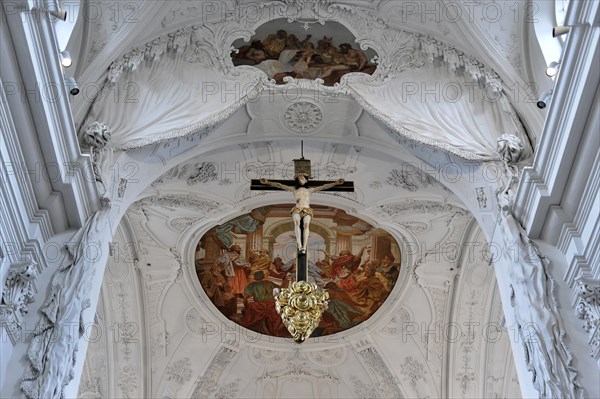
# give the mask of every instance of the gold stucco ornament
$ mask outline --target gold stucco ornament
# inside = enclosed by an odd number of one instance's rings
[[[291,284],[291,288],[278,289],[274,290],[274,295],[276,303],[276,310],[281,317],[284,324],[296,342],[301,343],[310,335],[319,324],[322,314],[327,308],[329,294],[319,288],[316,284],[305,281],[298,281]]]

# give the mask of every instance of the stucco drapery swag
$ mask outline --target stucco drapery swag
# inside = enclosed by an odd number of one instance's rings
[[[499,90],[489,85],[484,87],[459,71],[451,72],[444,65],[427,64],[422,67],[406,70],[393,79],[380,84],[372,84],[366,79],[355,79],[347,84],[351,94],[364,109],[395,132],[409,139],[445,150],[466,159],[485,160],[498,160],[496,149],[497,139],[503,134],[509,132],[519,137],[523,142],[527,142],[524,130],[506,96]]]
[[[62,264],[53,274],[47,298],[41,309],[42,316],[33,333],[27,356],[30,366],[29,372],[21,381],[21,389],[27,398],[53,398],[64,397],[63,389],[73,378],[73,366],[80,339],[84,331],[82,313],[89,305],[91,284],[99,265],[106,261],[106,249],[105,245],[109,240],[109,206],[107,202],[100,210],[96,211],[69,241],[66,247],[66,256]]]
[[[94,121],[102,120],[112,129],[112,144],[115,149],[128,149],[137,148],[180,137],[217,125],[249,101],[256,98],[267,78],[262,72],[250,67],[243,68],[238,76],[228,76],[197,64],[184,61],[179,57],[174,59],[166,57],[159,62],[120,75],[118,82],[107,82],[100,97],[93,106],[85,126]]]
[[[364,109],[400,136],[438,148],[467,159],[480,160],[498,160],[495,141],[504,133],[515,134],[527,143],[524,130],[509,101],[499,88],[475,82],[461,71],[450,71],[446,65],[438,63],[427,63],[422,66],[405,70],[393,78],[383,82],[373,81],[368,75],[354,74],[343,81],[340,92],[352,95]],[[187,62],[180,57],[166,59],[121,75],[118,83],[106,84],[103,94],[93,106],[88,122],[100,120],[112,128],[112,146],[117,149],[137,148],[180,137],[216,126],[249,101],[256,101],[261,91],[270,85],[266,74],[256,68],[246,66],[235,68],[235,73],[222,73],[196,63]],[[333,88],[321,86],[325,91]]]

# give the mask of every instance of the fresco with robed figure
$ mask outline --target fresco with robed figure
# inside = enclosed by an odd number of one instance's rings
[[[343,26],[334,22],[329,22],[322,26],[314,26],[309,30],[301,30],[297,24],[287,24],[276,21],[272,21],[259,28],[256,35],[252,37],[249,43],[235,42],[236,52],[232,56],[233,65],[250,65],[260,69],[279,84],[284,83],[284,78],[288,76],[298,79],[322,79],[325,85],[330,86],[340,82],[342,76],[351,72],[360,72],[372,75],[377,67],[371,61],[375,56],[372,50],[362,51],[356,43],[354,36]]]
[[[280,337],[290,337],[275,309],[273,289],[288,287],[295,279],[296,242],[293,223],[290,218],[291,203],[261,207],[213,228],[204,234],[197,246],[195,264],[199,280],[207,296],[223,315],[240,325],[258,333]],[[313,333],[313,337],[335,334],[353,327],[368,319],[384,302],[396,283],[400,269],[400,249],[398,243],[389,233],[337,208],[314,205],[314,218],[311,224],[311,234],[308,244],[308,280],[316,283],[329,293],[330,301],[319,326]]]

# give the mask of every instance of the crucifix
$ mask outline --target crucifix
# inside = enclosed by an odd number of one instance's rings
[[[298,256],[306,260],[306,255],[309,233],[309,226],[313,216],[313,211],[310,207],[310,195],[315,192],[319,191],[354,192],[353,182],[347,182],[342,179],[334,181],[309,180],[311,177],[311,164],[310,160],[305,159],[303,155],[303,142],[301,142],[301,159],[294,159],[294,180],[281,180],[253,179],[251,182],[251,190],[283,190],[292,192],[296,201],[296,205],[291,209],[291,213],[294,224]],[[299,263],[296,268],[301,274],[297,279],[306,279],[306,273],[300,270]]]
[[[305,159],[303,155],[303,141],[302,144],[301,159],[294,159],[294,180],[282,180],[252,179],[251,184],[251,190],[285,190],[293,193],[296,203],[291,212],[295,230],[297,250],[296,265],[296,282],[292,283],[292,288],[274,292],[277,311],[282,317],[284,323],[297,342],[303,342],[318,325],[322,312],[326,309],[328,294],[314,284],[308,282],[308,259],[306,253],[309,235],[309,226],[313,216],[313,211],[310,207],[310,194],[319,191],[327,191],[350,192],[354,191],[353,182],[347,182],[342,179],[334,181],[308,181],[311,177],[311,167],[310,160]]]

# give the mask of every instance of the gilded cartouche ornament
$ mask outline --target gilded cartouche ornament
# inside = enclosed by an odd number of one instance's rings
[[[310,335],[319,324],[322,313],[326,310],[329,297],[328,293],[320,289],[316,284],[305,281],[292,282],[292,287],[274,291],[277,312],[281,315],[284,324],[293,337],[296,342],[301,343]]]

